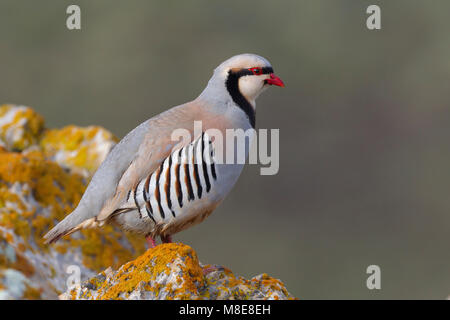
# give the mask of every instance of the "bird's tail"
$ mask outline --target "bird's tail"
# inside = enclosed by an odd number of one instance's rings
[[[62,237],[73,233],[79,230],[87,228],[91,228],[99,226],[99,222],[96,217],[93,217],[80,222],[75,220],[74,217],[76,217],[76,210],[70,214],[47,233],[44,237],[46,245],[58,241]]]

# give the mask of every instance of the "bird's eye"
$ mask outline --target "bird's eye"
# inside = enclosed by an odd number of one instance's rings
[[[255,75],[261,75],[262,73],[262,68],[256,67],[252,68],[250,68],[249,71],[250,71]]]

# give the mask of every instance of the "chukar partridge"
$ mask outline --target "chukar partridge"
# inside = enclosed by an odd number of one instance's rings
[[[172,108],[144,122],[129,133],[113,148],[94,175],[75,210],[66,217],[44,236],[48,244],[81,229],[101,226],[106,223],[113,223],[125,230],[144,235],[152,248],[155,244],[155,239],[158,235],[163,242],[171,242],[171,235],[203,221],[218,205],[234,185],[242,171],[244,163],[215,163],[213,157],[211,161],[194,161],[194,153],[206,151],[212,156],[216,143],[207,133],[208,128],[218,130],[225,136],[226,129],[241,129],[246,130],[255,127],[255,100],[260,93],[270,85],[284,86],[282,80],[275,75],[271,65],[265,58],[252,54],[241,54],[228,59],[217,67],[203,92],[195,100]],[[179,128],[194,134],[194,121],[201,121],[203,133],[182,145],[177,141],[172,141],[171,134]],[[246,158],[248,151],[245,147]]]

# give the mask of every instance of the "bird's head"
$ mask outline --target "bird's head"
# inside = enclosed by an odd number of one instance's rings
[[[205,92],[217,95],[219,90],[225,87],[227,92],[234,100],[244,98],[254,106],[256,98],[270,85],[274,85],[284,87],[284,83],[279,77],[275,75],[272,66],[268,60],[260,56],[253,54],[241,54],[232,57],[222,63],[216,68]]]
[[[268,60],[260,56],[253,54],[241,54],[232,57],[221,64],[216,68],[214,73],[213,78],[218,78],[225,83],[225,85],[230,95],[234,98],[235,95],[240,94],[249,102],[254,105],[255,100],[268,86],[273,85],[284,87],[284,83],[279,77],[275,75],[272,67]]]
[[[252,126],[255,127],[255,100],[261,93],[271,85],[284,87],[284,83],[279,77],[275,75],[272,67],[268,60],[260,56],[253,54],[241,54],[232,57],[222,63],[214,70],[214,74],[209,81],[207,86],[199,97],[212,102],[216,102],[216,106],[230,99],[246,113]]]

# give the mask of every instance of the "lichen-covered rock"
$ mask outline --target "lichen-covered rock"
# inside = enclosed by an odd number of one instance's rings
[[[82,283],[76,285],[60,296],[60,299],[100,299],[104,300],[119,299],[139,300],[144,299],[293,299],[281,281],[264,274],[255,277],[250,280],[235,276],[229,269],[223,267],[207,265],[201,265],[194,250],[187,245],[171,243],[172,244],[162,244],[148,250],[138,258],[123,265],[116,271],[112,271],[110,268]]]
[[[45,154],[63,167],[71,169],[84,176],[88,176],[92,175],[112,148],[118,142],[117,138],[108,131],[100,127],[94,126],[90,126],[86,128],[81,128],[71,125],[61,129],[47,130],[43,135],[40,144]]]
[[[100,164],[115,138],[105,130],[100,128],[83,128],[71,127],[58,130],[45,130],[43,118],[28,107],[5,105],[0,107],[0,141],[3,146],[0,150],[0,299],[18,299],[55,298],[67,289],[66,282],[68,275],[65,268],[72,265],[79,267],[82,277],[88,277],[109,266],[117,267],[146,250],[142,239],[125,234],[111,225],[101,230],[89,230],[78,233],[51,246],[44,245],[42,236],[76,206],[96,165]],[[79,132],[82,138],[74,139],[70,147],[62,143],[58,144],[53,138],[68,135],[69,130],[75,137]],[[83,153],[89,155],[76,160],[71,168],[70,156],[65,157],[55,155],[69,153],[78,154]],[[81,151],[89,145],[89,152]],[[72,139],[68,137],[67,144]],[[83,175],[79,174],[84,169]]]
[[[44,129],[44,119],[32,109],[24,106],[7,105],[0,105],[0,140],[2,145],[7,149],[21,151],[36,143]]]

